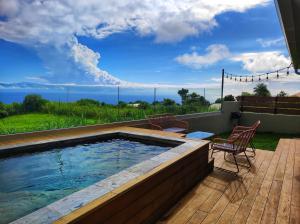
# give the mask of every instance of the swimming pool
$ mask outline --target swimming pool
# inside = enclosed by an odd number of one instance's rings
[[[30,153],[1,158],[0,163],[0,224],[10,222],[32,212],[64,197],[82,189],[136,164],[167,151],[172,147],[167,144],[158,143],[152,144],[135,139],[113,137],[113,138],[65,147],[56,147],[46,151]]]

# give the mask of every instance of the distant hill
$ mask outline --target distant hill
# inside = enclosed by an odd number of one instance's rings
[[[299,92],[297,93],[296,93],[290,96],[295,97],[300,97],[300,92]]]

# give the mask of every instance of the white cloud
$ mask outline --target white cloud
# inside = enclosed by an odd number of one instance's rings
[[[243,69],[253,73],[267,72],[276,70],[285,67],[289,66],[290,62],[290,59],[282,54],[281,52],[277,51],[267,51],[265,52],[243,53],[232,57],[232,60],[242,62],[243,64]]]
[[[108,76],[108,73],[96,68],[100,58],[94,57],[97,53],[89,51],[85,48],[79,47],[88,57],[82,62],[72,55],[74,48],[78,48],[78,45],[76,36],[87,36],[102,39],[114,33],[122,32],[128,30],[133,30],[139,35],[143,36],[148,35],[153,36],[156,42],[173,42],[180,41],[186,37],[191,36],[196,36],[213,28],[218,25],[215,17],[220,14],[229,11],[243,12],[252,8],[268,4],[272,0],[213,0],[209,1],[203,0],[184,0],[180,1],[170,0],[163,1],[159,0],[147,0],[143,1],[135,0],[125,0],[121,1],[117,0],[87,0],[83,1],[63,0],[42,1],[34,0],[0,0],[0,16],[6,18],[0,21],[0,38],[9,41],[35,48],[39,54],[44,60],[47,67],[49,68],[51,75],[48,79],[51,81],[56,80],[65,81],[69,78],[76,80],[80,80],[80,75],[84,77],[89,82],[102,77],[110,83],[118,82],[119,80],[112,76]],[[53,52],[45,52],[45,49],[50,50]]]
[[[107,72],[100,69],[99,69],[98,65],[100,57],[100,54],[93,51],[87,47],[79,43],[77,43],[72,46],[71,51],[73,57],[75,62],[78,66],[82,68],[83,71],[87,71],[94,77],[94,81],[97,83],[103,83],[107,84],[116,85],[124,84],[124,82],[119,79],[115,77],[114,77]]]
[[[284,45],[284,38],[282,37],[274,39],[265,39],[259,38],[256,40],[261,46],[265,48],[273,46],[280,46]]]
[[[203,55],[199,55],[197,52],[187,53],[179,56],[175,58],[176,61],[181,64],[192,68],[198,69],[203,67],[206,66],[214,64],[230,56],[230,54],[229,50],[226,45],[218,44],[213,44],[215,45],[211,45],[206,48],[207,53]]]

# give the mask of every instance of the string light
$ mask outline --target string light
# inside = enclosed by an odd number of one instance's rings
[[[271,79],[277,77],[275,78],[279,79],[279,72],[284,72],[286,69],[286,75],[288,76],[290,73],[289,69],[291,68],[292,64],[292,62],[288,67],[284,67],[284,68],[269,72],[261,74],[243,75],[237,75],[230,73],[225,72],[226,76],[224,76],[228,79],[241,82],[253,82],[258,81],[260,82],[264,80],[268,81]],[[271,75],[274,74],[274,76]],[[255,78],[258,77],[258,79]],[[264,78],[265,76],[265,80]]]

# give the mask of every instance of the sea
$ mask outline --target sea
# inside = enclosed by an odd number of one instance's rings
[[[118,101],[122,101],[128,103],[138,101],[145,101],[149,103],[156,101],[161,101],[166,98],[172,99],[177,103],[181,103],[181,99],[177,92],[180,89],[172,88],[154,88],[156,89],[148,88],[114,88],[110,87],[92,88],[77,88],[68,87],[66,88],[32,89],[18,88],[14,89],[4,88],[0,89],[0,102],[7,104],[15,102],[23,102],[25,96],[29,94],[38,94],[47,100],[63,102],[73,102],[81,99],[86,98],[97,100],[104,103],[116,105]],[[216,99],[220,97],[220,89],[212,89],[204,91],[203,89],[190,89],[190,92],[195,92],[203,96],[208,100],[212,102]]]

